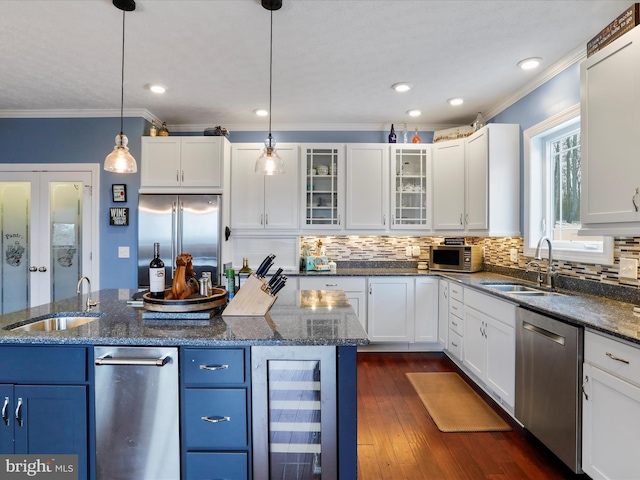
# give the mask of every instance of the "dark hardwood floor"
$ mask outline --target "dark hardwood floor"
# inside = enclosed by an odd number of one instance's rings
[[[511,432],[444,433],[439,431],[405,375],[410,372],[458,371],[465,380],[465,375],[442,353],[366,353],[358,353],[358,480],[487,479],[495,480],[588,479],[586,475],[575,475],[528,432],[523,429],[485,394],[469,381],[474,388],[513,428]]]

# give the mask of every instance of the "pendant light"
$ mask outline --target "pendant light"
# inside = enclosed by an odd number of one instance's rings
[[[267,139],[265,141],[265,147],[261,155],[256,161],[255,172],[259,174],[267,175],[284,174],[285,170],[284,160],[278,155],[275,147],[276,143],[272,136],[271,129],[272,93],[272,61],[273,39],[273,11],[281,8],[282,4],[282,0],[262,0],[262,6],[266,9],[270,11],[270,46],[269,69],[269,131]]]
[[[123,112],[124,90],[124,69],[125,35],[125,16],[126,12],[135,10],[136,5],[134,0],[113,0],[113,4],[123,12],[122,27],[122,44],[121,87],[121,104],[120,127],[120,134],[116,136],[114,149],[110,154],[106,156],[104,164],[104,170],[116,173],[137,173],[137,164],[135,158],[131,155],[127,146],[128,142],[128,138],[123,132]]]

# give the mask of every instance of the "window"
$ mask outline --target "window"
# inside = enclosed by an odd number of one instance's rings
[[[577,105],[529,129],[524,132],[525,154],[525,219],[524,252],[526,256],[534,257],[539,239],[546,235],[552,239],[555,259],[594,264],[613,264],[613,239],[608,237],[580,236],[580,128],[579,105]]]

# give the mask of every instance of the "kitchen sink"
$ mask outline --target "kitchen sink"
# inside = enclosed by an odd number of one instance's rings
[[[558,296],[563,294],[558,292],[545,290],[527,285],[511,283],[484,283],[483,285],[489,288],[494,289],[509,294],[520,296]]]
[[[58,316],[51,316],[33,321],[22,325],[16,326],[10,325],[4,328],[5,330],[14,331],[27,331],[31,332],[48,331],[59,331],[77,327],[91,322],[99,318],[102,315],[93,315],[91,316],[81,312],[77,314],[66,314]]]

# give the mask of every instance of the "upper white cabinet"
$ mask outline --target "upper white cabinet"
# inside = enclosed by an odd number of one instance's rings
[[[208,136],[206,137],[142,137],[141,164],[141,190],[170,192],[177,191],[219,192],[223,185],[223,161],[225,153],[229,151],[229,141],[224,137]]]
[[[389,187],[389,144],[348,144],[347,148],[346,171],[346,228],[356,230],[386,230],[388,225]]]
[[[640,235],[640,97],[640,29],[635,28],[582,62],[580,71],[581,87],[581,220],[583,233],[601,235]]]
[[[344,144],[333,145],[329,144],[322,144],[318,145],[301,145],[301,152],[303,163],[302,176],[303,200],[303,210],[302,229],[307,230],[334,230],[342,228],[342,221],[344,206],[344,168],[345,148]]]
[[[231,150],[231,228],[241,230],[297,230],[299,226],[299,197],[298,193],[299,179],[298,160],[299,154],[297,146],[282,144],[277,148],[277,153],[285,161],[285,174],[271,176],[256,174],[254,170],[256,161],[261,154],[264,147],[260,144],[233,144]]]
[[[465,139],[460,139],[433,144],[433,156],[434,230],[453,233],[464,232],[475,235],[511,236],[520,234],[519,210],[520,198],[520,137],[519,126],[514,124],[489,124]]]
[[[428,229],[431,225],[431,171],[431,145],[412,145],[396,144],[391,146],[390,171],[391,185],[391,216],[390,229]]]

